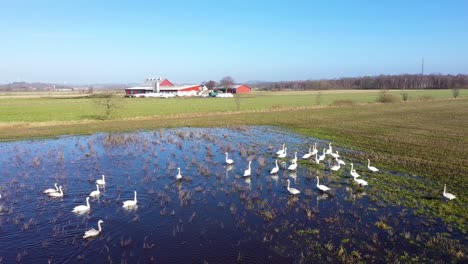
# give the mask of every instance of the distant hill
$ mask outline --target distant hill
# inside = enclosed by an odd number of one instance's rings
[[[35,82],[31,83],[25,82],[14,82],[6,84],[0,84],[0,91],[44,91],[77,90],[100,89],[121,89],[132,86],[132,84],[103,84],[81,85],[75,85],[71,84],[69,85],[49,83]]]

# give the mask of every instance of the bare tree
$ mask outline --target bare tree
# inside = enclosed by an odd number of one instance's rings
[[[216,85],[217,83],[215,81],[211,80],[209,81],[206,83],[205,82],[205,86],[206,86],[208,90],[213,90],[213,89]]]
[[[234,84],[235,83],[233,78],[229,76],[227,76],[225,77],[220,80],[220,84],[223,88],[227,90],[228,89],[232,88],[232,87]]]
[[[115,95],[110,92],[105,92],[94,97],[94,102],[95,104],[98,108],[98,110],[101,114],[101,119],[111,119],[116,117],[116,115],[117,111],[123,107],[123,97],[120,97]]]

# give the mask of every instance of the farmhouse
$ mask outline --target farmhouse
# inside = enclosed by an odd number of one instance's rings
[[[131,87],[125,89],[125,97],[159,97],[157,96],[165,97],[169,97],[163,94],[169,95],[186,96],[192,96],[196,95],[201,92],[207,89],[204,85],[181,85],[177,86],[173,84],[173,83],[166,79],[162,81],[158,78],[150,78],[146,79],[144,84],[140,86]]]
[[[217,90],[221,91],[225,93],[234,93],[239,94],[250,93],[251,89],[249,86],[242,84],[237,84],[239,85],[234,85],[229,88],[227,88],[221,87],[217,89]]]

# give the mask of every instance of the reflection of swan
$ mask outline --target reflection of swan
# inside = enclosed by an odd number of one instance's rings
[[[89,196],[95,198],[99,196],[100,194],[99,187],[98,183],[96,186],[97,190],[91,192]]]
[[[372,172],[376,172],[380,170],[376,168],[377,167],[371,166],[370,165],[370,161],[368,158],[368,169],[372,171]]]
[[[353,163],[349,163],[351,164],[351,168],[350,172],[351,176],[355,178],[360,177],[360,175],[355,171],[353,167]]]
[[[226,157],[226,164],[230,165],[233,164],[234,161],[233,160],[228,158],[228,152],[225,153]]]
[[[138,192],[134,191],[134,200],[128,200],[123,202],[123,206],[121,207],[128,208],[133,207],[137,205],[137,193]]]
[[[59,192],[55,192],[49,193],[47,194],[51,197],[63,197],[63,195],[64,195],[62,190],[62,186],[59,186]]]
[[[83,237],[83,238],[87,238],[96,236],[102,231],[101,224],[102,223],[104,222],[101,220],[99,220],[98,223],[98,230],[97,230],[93,228],[89,230],[86,231]]]
[[[44,190],[43,193],[46,194],[54,192],[58,192],[59,190],[58,185],[57,187],[57,183],[54,184],[55,188],[56,189],[51,188]]]
[[[323,161],[325,159],[326,155],[326,150],[324,147],[323,152],[323,154],[319,156],[318,160],[321,161]]]
[[[284,154],[285,149],[285,145],[283,142],[282,147],[283,148],[279,150],[275,153],[278,155],[282,154],[283,152]]]
[[[251,179],[252,178],[249,177],[245,178],[245,181],[248,185],[249,190],[251,190]]]
[[[275,180],[275,185],[277,186],[279,178],[280,177],[276,174],[274,175],[271,176],[271,177],[274,182]]]
[[[275,163],[275,167],[271,169],[270,174],[276,174],[279,170],[278,162],[276,158]]]
[[[302,158],[305,159],[309,159],[312,155],[312,150],[311,152],[312,147],[309,147],[309,152],[303,155]]]
[[[297,152],[295,152],[294,158],[289,161],[292,163],[297,163]]]
[[[287,189],[291,194],[295,195],[300,193],[300,191],[294,188],[290,188],[290,181],[289,179],[287,180],[288,186],[287,184]]]
[[[450,200],[452,200],[456,198],[456,196],[450,193],[447,193],[446,190],[446,184],[444,184],[444,187],[443,196]]]
[[[86,200],[86,205],[83,205],[75,206],[73,210],[71,211],[74,213],[82,213],[86,212],[90,210],[89,197],[87,197]]]
[[[294,179],[298,178],[297,177],[297,173],[296,172],[292,172],[289,174],[289,178],[290,177]]]
[[[288,170],[295,171],[297,168],[297,163],[292,163],[288,168]]]
[[[100,179],[96,180],[96,183],[100,185],[105,185],[105,175],[102,175],[102,179]]]
[[[279,154],[278,157],[279,158],[285,158],[287,155],[287,147],[285,147],[283,153]]]
[[[330,191],[330,188],[324,185],[319,184],[319,178],[317,175],[316,180],[317,178],[317,183],[316,185],[318,189],[324,192],[328,191],[329,189]]]
[[[178,169],[178,174],[176,176],[176,180],[181,180],[182,178],[181,172],[180,171],[180,167],[176,169]]]
[[[248,169],[244,171],[244,175],[242,176],[246,177],[249,177],[251,174],[251,162],[253,161],[249,161],[248,165]]]
[[[227,166],[226,167],[226,171],[231,171],[232,170],[234,166],[233,165],[229,165]]]

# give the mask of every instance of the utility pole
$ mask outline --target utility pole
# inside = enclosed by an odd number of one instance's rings
[[[421,72],[422,75],[424,75],[424,58],[422,58]]]

